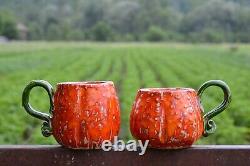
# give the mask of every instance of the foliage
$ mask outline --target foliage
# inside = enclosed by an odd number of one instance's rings
[[[92,28],[91,32],[92,38],[93,39],[97,41],[106,41],[111,39],[112,38],[111,34],[112,36],[112,31],[109,25],[108,25],[104,22],[99,22]]]
[[[145,33],[146,40],[151,41],[160,41],[164,40],[164,35],[165,37],[164,31],[160,28],[152,26],[152,28],[151,26],[146,34]]]
[[[18,35],[16,27],[16,22],[13,16],[8,12],[4,11],[5,12],[0,12],[0,35],[4,36],[10,39],[14,39],[17,38]]]
[[[78,0],[72,1],[60,0],[62,1],[54,0],[46,1],[22,0],[22,2],[15,0],[0,0],[0,12],[11,11],[15,16],[14,22],[8,24],[11,28],[6,29],[12,32],[5,32],[8,34],[14,34],[14,30],[12,25],[21,22],[29,28],[28,34],[29,40],[98,40],[105,41],[109,40],[122,41],[133,41],[148,40],[145,34],[150,33],[152,27],[156,27],[164,33],[161,40],[169,41],[202,42],[250,42],[250,5],[249,0],[180,0],[156,0],[152,1],[146,0],[136,0],[132,1],[122,0]],[[108,37],[111,30],[113,37]]]

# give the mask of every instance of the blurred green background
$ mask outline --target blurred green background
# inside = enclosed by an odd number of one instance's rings
[[[9,38],[14,39],[43,40],[85,40],[108,41],[169,41],[192,42],[250,42],[250,0],[152,0],[74,0],[70,1],[66,0],[10,0],[0,0],[0,34]]]
[[[0,46],[0,88],[1,92],[0,101],[0,108],[1,112],[0,121],[0,143],[5,144],[21,144],[25,143],[40,144],[54,143],[53,138],[43,138],[40,132],[41,122],[29,116],[21,106],[21,98],[22,90],[29,81],[35,79],[43,79],[48,81],[55,87],[57,82],[68,81],[101,80],[114,80],[119,96],[121,104],[122,124],[120,136],[125,139],[131,138],[128,127],[129,123],[129,115],[137,90],[141,87],[191,87],[196,89],[204,82],[211,79],[221,79],[228,83],[231,88],[233,96],[233,101],[228,109],[215,118],[218,128],[216,134],[202,140],[198,143],[215,144],[247,144],[249,141],[250,118],[248,114],[250,110],[249,103],[250,96],[249,89],[250,85],[249,81],[250,59],[249,51],[250,45],[236,45],[222,44],[218,45],[212,44],[199,44],[141,43],[97,43],[63,42],[51,43],[45,42],[15,43]],[[202,99],[206,110],[213,108],[221,102],[223,97],[221,89],[215,88],[209,88]],[[34,107],[47,113],[49,101],[45,91],[40,89],[33,89],[31,96],[31,102]]]
[[[21,106],[21,99],[22,91],[28,82],[34,79],[48,80],[55,88],[57,82],[70,81],[101,80],[111,80],[115,82],[121,105],[122,123],[120,137],[126,140],[132,138],[129,131],[129,114],[138,89],[144,87],[190,87],[196,89],[204,82],[211,79],[222,79],[231,87],[233,99],[229,108],[214,119],[217,125],[216,133],[206,138],[199,139],[198,144],[250,144],[250,94],[249,90],[250,84],[250,32],[250,0],[244,0],[157,0],[153,1],[147,0],[122,1],[118,0],[76,0],[72,1],[62,0],[20,0],[0,0],[0,133],[0,144],[52,144],[56,143],[53,137],[43,138],[40,130],[42,122],[29,116]],[[224,96],[219,88],[209,88],[204,94],[202,101],[206,111],[210,110],[219,104]],[[31,102],[35,108],[44,112],[48,112],[49,104],[48,96],[44,90],[37,88],[32,91]]]

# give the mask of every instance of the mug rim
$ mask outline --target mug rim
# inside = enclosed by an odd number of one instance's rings
[[[61,82],[56,84],[59,85],[65,85],[80,86],[93,86],[108,85],[114,85],[113,81],[78,81],[74,82],[68,81],[70,82]]]
[[[151,93],[156,92],[168,92],[172,91],[170,92],[177,91],[187,91],[185,92],[189,91],[196,92],[196,90],[192,88],[180,87],[170,87],[166,88],[140,88],[139,91],[142,92],[150,92],[148,93],[153,92]]]

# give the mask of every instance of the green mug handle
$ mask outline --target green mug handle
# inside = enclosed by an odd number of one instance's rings
[[[25,88],[22,95],[22,104],[27,113],[34,117],[44,121],[41,129],[43,136],[47,137],[51,135],[52,133],[51,121],[53,109],[54,109],[53,101],[53,97],[54,93],[53,88],[47,81],[41,80],[34,80],[30,82]],[[35,110],[29,103],[29,98],[31,90],[35,87],[40,87],[44,88],[47,92],[49,96],[50,101],[50,105],[49,114],[43,113]]]
[[[208,112],[203,116],[204,122],[204,129],[203,136],[207,137],[209,135],[214,133],[216,129],[216,125],[214,121],[211,119],[226,109],[231,101],[231,92],[229,86],[224,82],[220,80],[210,80],[201,85],[201,86],[198,90],[198,95],[201,99],[201,97],[205,89],[211,86],[217,86],[221,88],[223,90],[224,94],[224,99],[220,104],[220,105]]]

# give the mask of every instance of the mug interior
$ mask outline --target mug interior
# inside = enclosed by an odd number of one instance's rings
[[[145,88],[139,89],[139,91],[144,92],[169,92],[172,91],[170,92],[177,91],[196,91],[194,89],[190,88],[176,87],[172,88]]]
[[[104,84],[102,85],[107,84],[112,84],[113,86],[113,82],[111,81],[85,81],[81,82],[65,82],[57,83],[57,85],[80,85],[78,86],[82,85],[86,86],[90,85],[89,86],[101,85]]]

